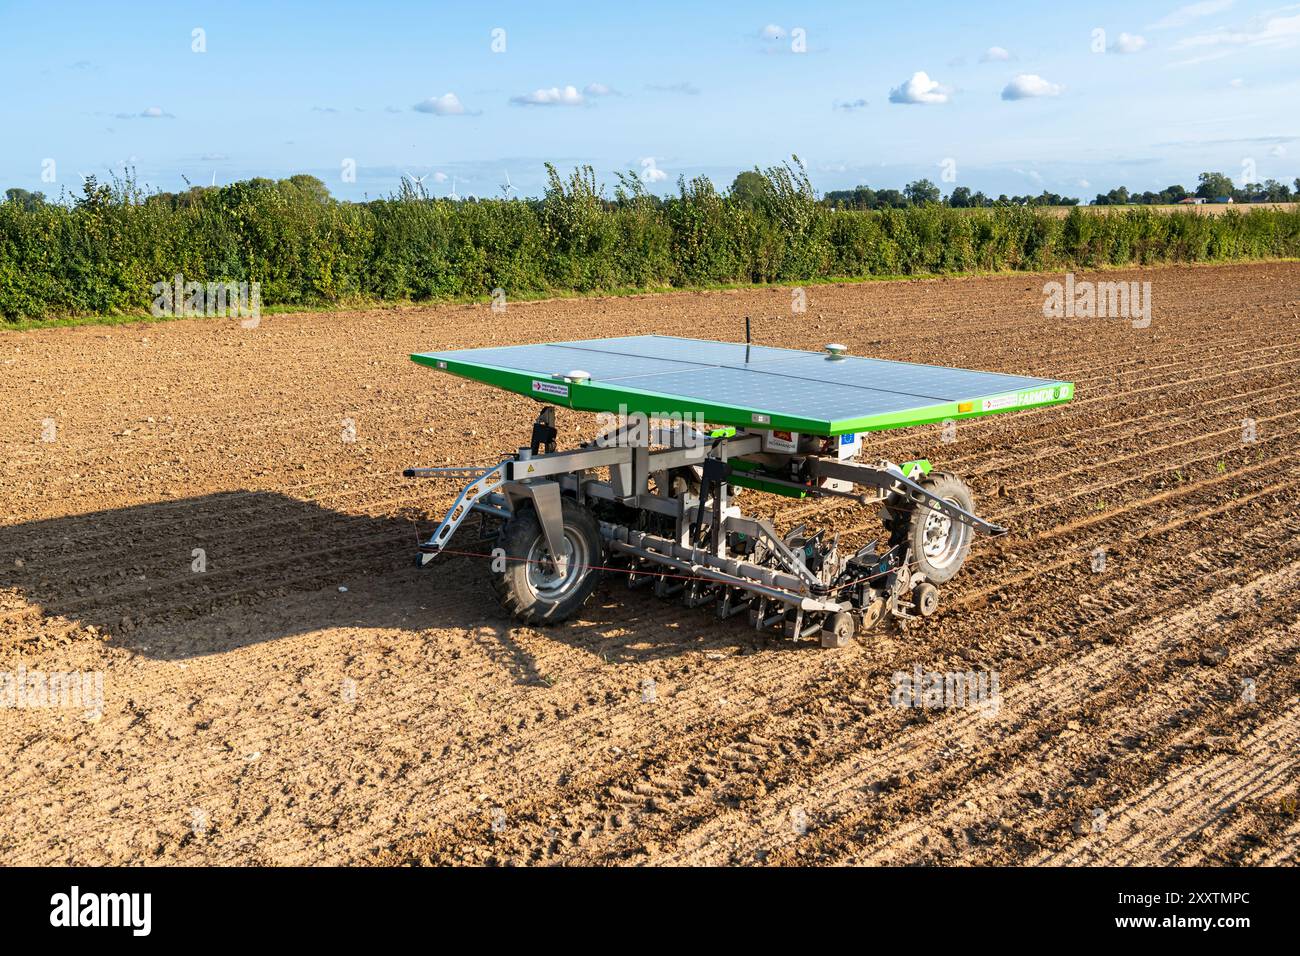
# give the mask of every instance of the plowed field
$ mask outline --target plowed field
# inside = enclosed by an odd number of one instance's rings
[[[0,863],[293,864],[332,863],[668,864],[1288,864],[1300,854],[1300,404],[1300,264],[1151,269],[1077,278],[1152,281],[1152,321],[1043,317],[1043,275],[808,287],[808,312],[792,315],[789,288],[509,304],[503,316],[482,305],[268,316],[251,329],[234,319],[0,333],[0,673],[103,673],[103,708],[0,708]],[[413,365],[410,351],[653,332],[736,340],[750,314],[760,343],[811,349],[839,340],[855,354],[1074,380],[1078,397],[1065,407],[963,423],[945,440],[941,425],[876,435],[868,457],[927,457],[971,483],[982,515],[1013,530],[1002,540],[981,539],[933,619],[903,627],[889,621],[842,651],[765,635],[607,579],[578,619],[547,630],[517,626],[497,608],[484,559],[463,553],[420,572],[411,559],[458,489],[399,477],[404,466],[487,463],[525,442],[536,405]],[[895,673],[995,672],[1001,693],[996,709],[893,707]],[[820,522],[864,543],[879,532],[876,515],[846,503],[803,504],[750,493],[741,502],[787,525]],[[562,440],[591,437],[592,417],[560,412]],[[457,549],[485,550],[470,534]]]

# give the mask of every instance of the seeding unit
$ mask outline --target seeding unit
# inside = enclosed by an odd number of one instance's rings
[[[660,596],[681,595],[689,607],[712,603],[721,619],[745,612],[754,628],[781,628],[794,639],[820,635],[823,646],[838,647],[888,614],[927,617],[938,607],[939,587],[960,570],[976,533],[999,535],[1007,531],[976,516],[971,490],[954,474],[932,470],[929,462],[858,461],[866,436],[873,432],[1059,404],[1074,397],[1071,382],[852,357],[838,344],[821,353],[652,335],[412,355],[415,362],[533,398],[545,405],[533,425],[530,445],[487,469],[408,468],[406,477],[472,477],[417,558],[422,567],[445,550],[463,521],[474,512],[496,528],[492,579],[504,606],[523,622],[546,623],[566,620],[590,597],[603,570],[625,572],[629,586],[652,585]],[[769,521],[744,514],[734,501],[737,488],[800,498],[838,496],[881,507],[885,537],[853,551],[840,551],[839,535],[797,527],[782,536]],[[598,437],[574,449],[557,450],[556,407],[599,413],[605,427]]]

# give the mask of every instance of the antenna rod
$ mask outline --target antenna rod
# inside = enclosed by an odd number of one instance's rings
[[[750,355],[751,327],[750,316],[745,316],[745,338],[747,349],[746,347],[745,363],[748,364]]]

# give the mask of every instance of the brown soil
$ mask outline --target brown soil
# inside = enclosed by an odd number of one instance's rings
[[[788,289],[510,304],[504,317],[481,305],[266,317],[255,330],[222,320],[0,333],[0,671],[103,671],[105,706],[98,717],[70,709],[0,709],[0,864],[600,863],[1296,864],[1300,839],[1297,817],[1300,667],[1300,410],[1300,263],[1106,273],[1153,282],[1153,324],[1138,330],[1125,320],[1044,319],[1041,275],[808,288],[809,313],[792,317]],[[981,540],[934,618],[917,625],[886,624],[845,651],[789,642],[607,581],[577,621],[543,630],[517,626],[496,607],[482,559],[462,555],[417,572],[412,554],[456,489],[399,478],[409,464],[485,463],[525,442],[534,404],[411,364],[409,351],[651,332],[736,339],[750,314],[758,342],[807,348],[841,340],[856,354],[1073,379],[1079,397],[1066,407],[963,423],[950,444],[937,426],[877,435],[871,453],[897,460],[923,456],[968,478],[986,517],[1013,528],[1007,539]],[[997,712],[891,707],[894,673],[996,670],[1002,694]],[[879,526],[866,509],[753,497],[754,507],[868,540]],[[564,438],[590,437],[591,416],[560,413]],[[206,572],[192,571],[194,548],[206,552]]]

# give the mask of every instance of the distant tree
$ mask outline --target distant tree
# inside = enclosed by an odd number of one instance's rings
[[[1284,184],[1274,179],[1267,179],[1262,186],[1262,194],[1261,201],[1268,202],[1287,202],[1290,198],[1290,192]]]
[[[972,194],[970,189],[964,186],[954,187],[948,199],[948,205],[955,208],[966,208],[972,206]]]
[[[859,185],[853,189],[831,191],[825,194],[824,201],[834,208],[842,208],[863,210],[877,208],[877,196],[876,191],[865,185]]]
[[[1260,184],[1252,182],[1246,184],[1239,189],[1234,189],[1230,194],[1236,203],[1252,203],[1262,201],[1263,190]]]
[[[985,207],[992,204],[991,200],[981,191],[977,191],[971,196],[970,205],[973,207]]]
[[[739,173],[735,178],[730,188],[730,196],[744,206],[752,208],[763,201],[769,194],[769,184],[763,175],[756,169]]]
[[[1215,172],[1202,172],[1198,178],[1198,186],[1195,193],[1197,197],[1212,200],[1216,198],[1227,196],[1233,196],[1235,190],[1231,179],[1224,174]]]
[[[299,174],[279,181],[278,186],[297,192],[322,203],[330,201],[330,193],[323,181],[316,177],[306,174]]]
[[[927,179],[921,179],[905,185],[904,193],[909,201],[914,205],[924,205],[940,202],[941,194],[939,188]]]
[[[1297,198],[1300,198],[1300,177],[1298,177],[1294,180],[1295,192]]]
[[[43,192],[32,192],[16,187],[5,190],[5,200],[21,206],[28,211],[46,203],[46,198]]]
[[[891,189],[884,189],[876,192],[876,204],[875,208],[904,208],[909,205],[909,201],[906,195],[897,190]]]

